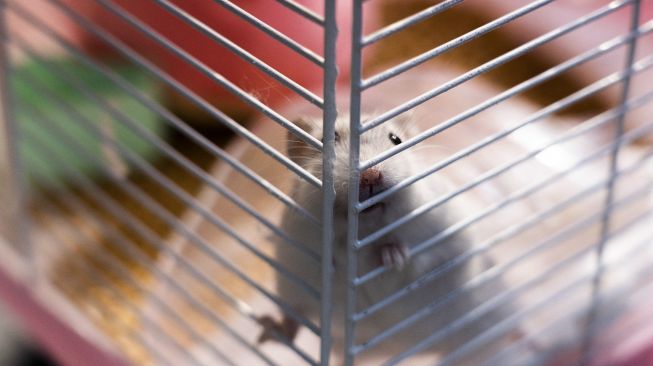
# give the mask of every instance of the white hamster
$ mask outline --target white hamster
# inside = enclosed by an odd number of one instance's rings
[[[456,210],[452,203],[447,203],[403,225],[360,251],[358,264],[359,274],[364,274],[382,265],[395,267],[358,288],[357,309],[365,309],[413,282],[423,275],[471,249],[473,241],[466,232],[455,234],[426,251],[410,258],[408,254],[411,247],[437,234],[455,222]],[[426,285],[361,321],[356,327],[356,343],[364,342],[419,311],[427,305],[448,294],[491,265],[490,258],[479,254],[461,265],[454,266]],[[346,253],[349,134],[349,116],[342,116],[336,122],[336,158],[334,166],[334,183],[336,191],[335,220],[333,310],[333,335],[336,349],[341,349],[344,339],[343,323],[347,285],[346,274]],[[445,303],[434,312],[378,344],[370,354],[391,356],[409,348],[468,312],[503,289],[501,278],[489,282],[474,291],[464,293]],[[396,220],[426,202],[437,198],[447,191],[448,181],[436,174],[431,178],[420,181],[399,191],[382,202],[362,212],[359,219],[359,238],[364,237],[383,226]],[[408,150],[361,173],[360,200],[364,200],[419,172],[419,158]],[[360,141],[360,157],[363,162],[413,137],[410,116],[384,124],[362,135]],[[293,247],[278,243],[276,256],[282,265],[319,290],[321,281],[321,269],[318,263]],[[510,311],[510,304],[491,311],[481,319],[448,335],[428,350],[440,353],[448,352],[506,316]],[[277,289],[280,296],[299,313],[310,319],[319,319],[319,302],[311,298],[285,276],[277,276]],[[283,215],[281,228],[293,238],[319,254],[321,250],[321,233],[296,214],[288,210]],[[288,156],[317,177],[321,177],[322,159],[320,152],[290,135],[288,145]],[[292,193],[293,198],[317,217],[321,217],[321,191],[298,178]],[[259,319],[265,329],[259,340],[265,341],[274,337],[275,331],[293,341],[300,326],[286,314],[280,322],[267,315]],[[319,120],[304,119],[297,122],[300,127],[318,139],[322,138],[321,124]]]

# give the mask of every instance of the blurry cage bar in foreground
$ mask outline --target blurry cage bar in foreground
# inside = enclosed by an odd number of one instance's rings
[[[560,1],[532,1],[409,58],[396,51],[391,65],[375,63],[375,52],[393,50],[394,36],[426,37],[434,33],[409,33],[469,4],[460,0],[429,3],[409,15],[370,30],[372,9],[394,9],[388,0],[327,1],[316,6],[289,0],[274,2],[288,18],[319,30],[321,48],[310,49],[237,1],[202,0],[242,23],[242,32],[259,32],[320,75],[318,85],[305,85],[282,72],[270,54],[258,54],[211,26],[202,15],[172,0],[144,0],[140,3],[180,24],[174,31],[189,34],[187,45],[125,1],[111,0],[3,0],[2,5],[1,113],[0,198],[4,203],[1,227],[2,249],[25,259],[21,264],[35,293],[46,288],[61,295],[61,302],[44,303],[79,331],[133,363],[171,365],[311,364],[361,364],[360,359],[466,295],[503,276],[521,279],[442,328],[378,363],[390,365],[408,361],[496,309],[527,298],[518,310],[438,358],[438,365],[458,364],[491,342],[521,327],[525,320],[537,319],[536,327],[526,328],[519,339],[485,358],[489,365],[521,358],[532,343],[577,323],[570,337],[562,337],[573,358],[558,362],[602,361],[601,348],[609,335],[611,347],[629,339],[604,333],[639,304],[648,304],[652,236],[644,229],[651,221],[651,146],[640,142],[653,133],[653,122],[641,117],[652,106],[653,88],[632,85],[649,77],[653,56],[642,44],[653,30],[653,20],[644,17],[642,0],[598,1],[586,14],[538,35],[495,57],[490,57],[437,86],[439,71],[451,67],[448,55],[467,46],[480,47],[488,35],[517,24],[536,21],[539,14]],[[438,208],[488,188],[553,151],[583,138],[593,142],[580,154],[570,156],[549,175],[519,181],[486,206],[461,213],[460,220],[410,249],[414,258],[450,238],[497,219],[516,206],[529,205],[551,189],[565,189],[564,193],[509,220],[496,221],[469,251],[436,267],[413,282],[368,307],[357,306],[363,286],[384,277],[391,269],[380,266],[363,274],[357,267],[359,254],[380,238]],[[358,202],[360,172],[411,151],[432,146],[433,139],[467,128],[488,112],[585,65],[609,56],[616,66],[563,97],[497,127],[381,193]],[[426,200],[407,214],[363,237],[358,234],[359,213],[413,185],[503,147],[533,127],[550,122],[578,103],[616,93],[616,103],[586,113],[548,140],[529,141],[519,154],[500,160],[433,200]],[[433,103],[517,62],[523,57],[617,14],[628,14],[622,33],[581,48],[576,54],[479,101],[452,107],[452,115],[433,113]],[[338,111],[351,125],[347,252],[347,296],[345,322],[345,351],[333,355],[331,323],[333,270],[335,123]],[[521,241],[514,251],[455,290],[430,302],[421,310],[361,342],[355,336],[363,323],[474,258]],[[420,110],[428,112],[417,135],[368,160],[360,159],[360,143],[367,132]],[[285,96],[283,102],[271,102],[228,73],[216,71],[202,54],[230,54]],[[257,343],[260,315],[280,310],[303,327],[301,341],[271,347]],[[231,97],[264,121],[260,124],[241,124],[243,118],[196,89],[164,60],[173,59],[192,69],[218,92]],[[323,273],[319,289],[276,260],[270,238],[304,253]],[[322,233],[322,250],[317,253],[282,230],[273,206],[293,211]],[[273,277],[284,277],[320,306],[320,319],[308,319],[275,293]],[[322,173],[316,177],[286,155],[286,131],[322,154]],[[290,182],[302,179],[321,193],[323,213],[317,218],[293,199]],[[308,110],[322,117],[325,138],[317,139],[293,123],[296,110]],[[209,118],[209,126],[234,134],[236,143],[226,145],[178,109],[183,104]],[[350,67],[339,71],[352,82],[337,91],[337,54],[351,51]],[[627,268],[634,273],[621,286],[605,279]],[[548,349],[525,362],[540,364],[557,360]],[[242,178],[251,191],[227,183],[225,171]],[[413,73],[430,86],[423,90],[404,81]],[[189,43],[199,37],[211,45],[200,53]],[[95,20],[92,15],[114,19],[120,31]],[[375,101],[379,94],[395,96],[390,107]],[[247,160],[245,151],[259,151],[266,161]],[[100,53],[79,41],[80,37],[100,44]],[[538,267],[531,263],[551,252],[558,253]],[[203,222],[221,236],[210,236],[194,221]],[[597,174],[570,185],[587,168]],[[565,212],[565,225],[552,225]],[[215,207],[203,197],[221,198]],[[550,285],[556,276],[569,278]]]

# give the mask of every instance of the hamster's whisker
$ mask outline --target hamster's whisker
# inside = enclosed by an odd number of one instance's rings
[[[421,144],[416,147],[410,150],[412,152],[417,152],[426,149],[436,149],[443,150],[449,152],[455,152],[455,150],[450,147],[443,145],[439,145],[435,144],[423,145]]]

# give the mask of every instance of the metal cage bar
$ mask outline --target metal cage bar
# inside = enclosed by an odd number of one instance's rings
[[[349,124],[350,132],[349,175],[347,233],[347,293],[345,317],[345,362],[345,366],[354,366],[355,353],[353,348],[355,344],[355,323],[353,319],[357,306],[357,289],[354,283],[358,275],[357,256],[355,248],[358,235],[358,213],[355,206],[359,199],[359,183],[361,171],[359,167],[360,153],[361,115],[362,90],[360,83],[362,76],[363,24],[363,5],[362,0],[352,0],[352,11],[353,15],[352,24],[351,46],[352,50],[351,55],[350,109]]]
[[[323,90],[324,99],[323,118],[322,201],[322,269],[320,323],[321,332],[320,359],[322,365],[329,365],[332,339],[331,335],[332,309],[333,298],[332,293],[334,268],[332,263],[334,239],[334,210],[336,191],[335,193],[333,173],[335,156],[335,124],[337,116],[336,84],[338,75],[336,60],[338,29],[336,7],[336,1],[324,1],[324,56],[325,60]]]
[[[609,169],[610,179],[607,184],[606,189],[605,206],[603,210],[601,233],[601,240],[596,249],[596,265],[597,269],[592,281],[592,295],[593,299],[597,298],[601,292],[603,273],[603,267],[602,266],[605,247],[608,239],[608,234],[610,230],[612,213],[611,204],[614,200],[615,191],[615,187],[618,177],[615,173],[618,169],[618,163],[622,144],[620,138],[625,132],[625,126],[626,112],[619,115],[615,125],[614,140],[614,147],[611,153]],[[622,81],[622,89],[620,99],[620,104],[623,105],[627,102],[630,94],[630,87],[637,44],[637,38],[634,38],[629,42],[624,65],[625,72],[628,76]],[[583,344],[584,353],[582,363],[586,365],[593,335],[592,334],[599,306],[598,301],[594,301],[588,312],[587,321]],[[640,0],[636,0],[631,6],[630,30],[632,32],[638,29],[640,21],[640,10],[641,4]]]

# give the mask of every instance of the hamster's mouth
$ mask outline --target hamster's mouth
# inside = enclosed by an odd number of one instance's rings
[[[362,202],[381,193],[385,191],[388,187],[383,186],[379,185],[378,186],[372,185],[361,185],[359,189],[359,201]]]
[[[380,185],[371,185],[367,186],[361,186],[359,193],[359,200],[362,202],[386,190],[387,188]],[[374,204],[367,208],[361,211],[361,214],[364,214],[377,211],[381,211],[382,212],[385,208],[385,202],[379,202]]]

